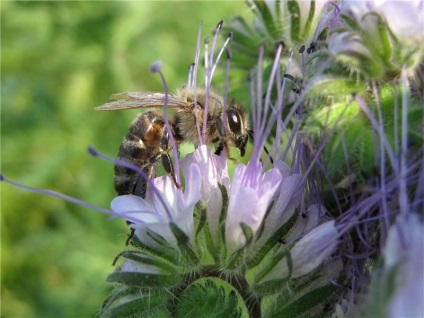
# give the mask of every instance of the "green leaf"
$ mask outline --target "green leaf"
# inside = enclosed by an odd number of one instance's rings
[[[120,283],[129,286],[147,287],[154,288],[170,287],[179,282],[180,278],[178,275],[174,274],[170,275],[158,274],[152,274],[137,272],[114,272],[107,277],[107,282],[114,283]]]
[[[326,300],[331,297],[337,288],[336,286],[330,284],[316,289],[315,289],[294,301],[285,306],[274,306],[270,311],[266,313],[265,317],[289,317],[293,318],[300,317],[309,317],[308,312],[309,311],[318,305],[321,305],[323,310]]]
[[[175,272],[176,274],[176,269],[173,263],[170,262],[164,259],[161,259],[155,256],[146,255],[139,251],[124,251],[119,254],[118,257],[122,257],[138,262],[142,264],[151,265],[156,267],[161,270],[171,273],[171,274]]]
[[[107,304],[101,311],[100,316],[104,318],[141,317],[171,317],[170,312],[165,308],[167,296],[164,292],[158,293],[147,291],[140,291],[132,295],[124,294],[119,295]]]

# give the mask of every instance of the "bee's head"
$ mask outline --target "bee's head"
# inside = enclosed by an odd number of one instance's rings
[[[242,157],[245,155],[246,147],[248,140],[248,131],[249,131],[246,112],[244,109],[236,106],[230,106],[227,110],[227,130],[228,134],[227,138],[229,145],[238,148]]]

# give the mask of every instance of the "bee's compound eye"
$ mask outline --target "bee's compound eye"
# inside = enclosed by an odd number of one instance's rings
[[[241,119],[238,111],[237,111],[233,109],[228,109],[227,112],[228,123],[231,131],[232,132],[236,134],[239,134],[241,131]]]

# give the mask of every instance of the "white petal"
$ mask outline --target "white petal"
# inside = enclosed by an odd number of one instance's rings
[[[114,212],[121,213],[129,211],[154,211],[149,203],[142,198],[138,196],[132,195],[123,195],[114,198],[111,203],[111,208]]]
[[[200,185],[202,181],[202,175],[200,170],[198,166],[194,164],[191,164],[187,173],[185,174],[186,178],[185,193],[184,191],[185,206],[193,208],[196,203],[201,199],[200,189]]]
[[[309,273],[321,265],[323,261],[331,255],[338,243],[337,239],[338,235],[338,231],[335,227],[335,221],[331,221],[320,225],[297,242],[290,252],[292,260],[292,269],[291,278],[296,278]],[[264,281],[287,277],[289,273],[289,268],[287,264],[287,259],[283,258],[270,272],[263,280]]]
[[[307,274],[319,266],[325,259],[331,255],[338,243],[337,238],[338,232],[335,226],[335,221],[331,221],[323,224],[314,229],[298,242],[295,245],[291,252],[293,263],[293,268],[292,277],[295,278]]]

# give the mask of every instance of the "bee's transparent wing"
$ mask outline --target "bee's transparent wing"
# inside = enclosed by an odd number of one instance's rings
[[[120,110],[140,108],[148,108],[163,107],[165,103],[165,94],[161,93],[147,92],[126,92],[122,93],[111,95],[112,102],[107,103],[97,107],[95,107],[95,110]],[[180,97],[175,95],[168,95],[168,108],[184,108],[190,105]]]

